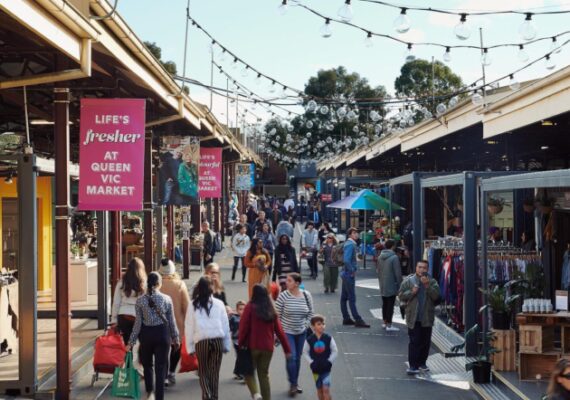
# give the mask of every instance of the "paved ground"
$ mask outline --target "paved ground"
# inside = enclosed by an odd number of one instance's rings
[[[378,292],[373,285],[375,276],[371,269],[361,271],[359,278],[361,284],[357,291],[359,311],[372,326],[369,330],[343,326],[339,306],[340,293],[324,294],[322,288],[322,274],[317,281],[309,280],[305,281],[306,287],[312,294],[315,302],[316,311],[327,316],[327,330],[334,336],[339,348],[340,355],[333,368],[333,379],[332,394],[335,399],[352,399],[373,400],[398,398],[404,400],[435,398],[442,400],[449,399],[478,399],[477,395],[470,391],[442,385],[405,375],[405,362],[407,358],[407,334],[403,324],[401,332],[387,333],[381,328],[381,321],[373,317],[373,312],[381,306]],[[234,357],[233,352],[224,356],[221,375],[220,399],[227,400],[249,399],[249,393],[245,385],[231,380]],[[285,361],[281,348],[277,348],[270,368],[273,399],[286,399],[288,386],[285,369]],[[245,283],[231,281],[231,259],[228,251],[226,249],[217,260],[222,265],[222,271],[229,303],[233,304],[240,299],[246,299],[247,287]],[[200,399],[200,391],[198,377],[194,374],[178,375],[178,385],[167,389],[167,398],[176,399]],[[305,389],[305,393],[296,397],[302,399],[316,399],[316,392],[308,366],[303,362],[299,384]],[[86,378],[74,394],[75,399],[93,399],[106,381],[102,380],[96,383],[94,388],[88,389],[89,382]],[[308,275],[308,267],[303,263],[303,276]],[[101,398],[110,399],[110,389]],[[192,281],[200,274],[196,271],[192,277]]]

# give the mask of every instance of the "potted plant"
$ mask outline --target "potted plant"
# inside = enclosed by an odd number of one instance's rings
[[[490,307],[492,316],[492,325],[494,329],[503,330],[509,330],[511,327],[511,314],[513,307],[513,305],[521,295],[519,294],[508,295],[508,288],[518,282],[516,281],[510,281],[502,287],[498,285],[491,289],[480,289],[483,293],[487,295],[488,301],[480,310],[481,312]]]
[[[465,339],[462,343],[451,348],[451,353],[457,353],[465,348],[466,340],[472,337],[477,337],[477,343],[478,353],[476,357],[469,357],[470,361],[465,364],[466,371],[472,371],[473,381],[475,383],[481,384],[490,383],[491,377],[491,368],[492,364],[490,360],[491,355],[500,352],[490,344],[496,339],[494,333],[490,331],[486,333],[481,332],[479,325],[475,324],[472,328],[465,332]]]
[[[506,205],[506,202],[504,198],[498,197],[494,197],[490,196],[487,202],[488,211],[490,215],[495,215],[500,213]]]

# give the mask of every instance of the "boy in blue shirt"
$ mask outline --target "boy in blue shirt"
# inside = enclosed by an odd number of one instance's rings
[[[338,352],[336,344],[333,338],[329,335],[325,333],[325,318],[321,315],[316,314],[311,319],[311,328],[314,333],[307,338],[303,351],[304,358],[308,361],[316,383],[318,398],[320,400],[332,400],[330,392],[331,379],[330,376],[333,363],[337,356]]]

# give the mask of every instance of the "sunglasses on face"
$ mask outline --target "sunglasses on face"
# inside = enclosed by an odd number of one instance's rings
[[[565,379],[570,380],[570,373],[566,373],[568,374],[561,374],[560,377]]]

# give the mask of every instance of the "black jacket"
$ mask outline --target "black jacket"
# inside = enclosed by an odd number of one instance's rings
[[[275,250],[275,260],[272,277],[272,281],[276,281],[277,277],[282,274],[282,270],[281,255],[284,254],[286,259],[288,260],[291,265],[291,272],[299,272],[298,263],[295,250],[292,246],[286,246],[278,245]]]

